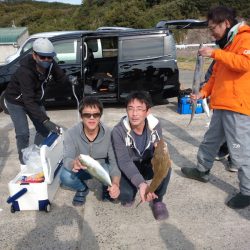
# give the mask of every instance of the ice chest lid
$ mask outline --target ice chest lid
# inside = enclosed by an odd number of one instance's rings
[[[48,184],[52,184],[55,175],[56,175],[62,164],[63,154],[63,132],[59,135],[55,133],[51,133],[44,141],[40,149],[40,153],[41,161],[43,169],[45,180]]]

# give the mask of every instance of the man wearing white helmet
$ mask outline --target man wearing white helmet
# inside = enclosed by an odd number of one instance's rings
[[[5,91],[5,98],[8,110],[14,125],[16,134],[16,140],[20,163],[24,164],[21,150],[29,146],[29,129],[27,115],[33,123],[36,130],[35,144],[39,145],[46,136],[51,132],[60,133],[60,127],[51,121],[47,115],[43,103],[44,91],[47,85],[52,78],[57,82],[63,83],[70,83],[68,78],[63,71],[53,59],[56,54],[52,43],[46,38],[37,38],[33,44],[33,53],[26,56],[20,61],[20,66],[13,75]]]

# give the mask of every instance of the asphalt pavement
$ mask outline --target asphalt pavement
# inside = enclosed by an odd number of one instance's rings
[[[122,250],[129,249],[143,249],[147,250],[170,249],[183,249],[187,250],[204,249],[248,250],[250,245],[250,207],[242,210],[232,210],[225,205],[226,201],[238,191],[238,182],[237,173],[232,173],[225,170],[225,162],[215,162],[211,174],[211,180],[207,184],[184,178],[179,169],[184,166],[194,166],[196,162],[196,156],[199,145],[207,128],[209,121],[205,114],[196,114],[190,126],[187,126],[191,115],[182,115],[177,113],[177,98],[171,98],[168,105],[153,106],[152,111],[161,121],[164,137],[168,143],[173,169],[171,179],[167,193],[164,198],[170,215],[167,220],[159,222],[154,219],[149,204],[145,203],[137,207],[125,208],[118,204],[100,201],[100,184],[96,181],[89,181],[90,192],[84,207],[73,207],[71,203],[74,192],[59,188],[52,205],[52,210],[48,213],[36,211],[23,211],[14,213],[10,213],[10,205],[6,203],[9,193],[7,184],[19,171],[19,166],[13,126],[9,116],[0,112],[0,249],[87,249],[118,249]],[[50,119],[68,129],[77,121],[77,109],[49,110]],[[126,112],[122,106],[114,105],[105,106],[103,120],[110,127],[114,126]],[[186,87],[190,87],[192,72],[181,71],[181,82]],[[30,124],[31,140],[34,136],[34,129]]]

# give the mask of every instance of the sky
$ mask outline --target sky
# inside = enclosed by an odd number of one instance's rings
[[[51,2],[58,2],[72,4],[76,5],[80,5],[82,1],[83,0],[38,0],[36,1]]]

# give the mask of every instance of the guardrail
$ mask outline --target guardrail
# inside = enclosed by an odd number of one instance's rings
[[[181,49],[192,48],[196,48],[200,46],[200,44],[177,44],[176,47],[176,49]],[[204,47],[215,47],[215,43],[206,43],[208,44],[203,44]]]

